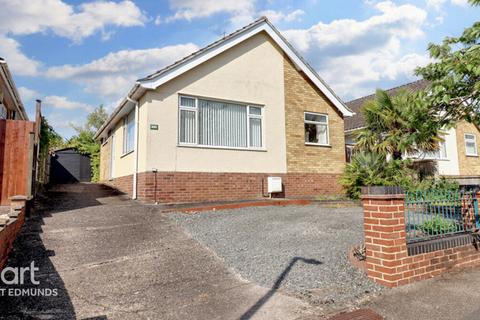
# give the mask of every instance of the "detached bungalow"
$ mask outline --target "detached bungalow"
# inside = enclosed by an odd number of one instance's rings
[[[322,194],[338,194],[343,191],[337,180],[345,166],[344,118],[354,115],[318,75],[266,18],[262,18],[177,62],[138,81],[95,136],[101,143],[101,179],[135,198],[165,202],[186,202],[260,198],[268,195],[268,177],[281,178],[281,197],[310,197]]]
[[[460,121],[452,128],[445,131],[444,142],[441,143],[439,151],[432,153],[425,153],[412,156],[415,161],[427,163],[434,163],[436,168],[436,173],[441,176],[454,178],[464,185],[480,184],[480,159],[479,155],[480,131],[475,125],[464,121]],[[355,142],[354,133],[365,126],[362,109],[366,102],[374,99],[374,94],[348,102],[347,106],[356,113],[354,116],[345,120],[345,133],[347,161],[350,159]],[[387,90],[388,94],[393,95],[397,94],[400,90],[404,90],[414,92],[422,90],[428,87],[428,82],[423,79]]]

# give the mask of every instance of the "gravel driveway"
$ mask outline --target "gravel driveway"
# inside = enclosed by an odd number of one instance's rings
[[[314,205],[308,206],[262,207],[254,207],[231,210],[204,212],[195,214],[176,213],[170,216],[195,239],[215,252],[225,263],[242,277],[268,288],[278,288],[304,297],[311,302],[321,305],[334,304],[338,307],[353,304],[367,293],[381,290],[361,272],[353,268],[348,261],[347,252],[349,248],[363,241],[363,218],[361,208],[327,208]]]

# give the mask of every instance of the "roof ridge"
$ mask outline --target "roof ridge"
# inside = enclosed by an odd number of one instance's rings
[[[196,51],[158,70],[144,77],[137,79],[139,81],[149,80],[159,74],[173,67],[182,62],[187,60],[208,49],[214,46],[222,41],[235,35],[261,22],[270,22],[266,16],[261,16],[261,17],[246,25],[232,32],[227,35],[225,35],[218,39],[200,48]]]
[[[381,89],[385,91],[390,91],[402,88],[403,87],[409,86],[416,83],[425,81],[425,82],[429,81],[422,78],[423,79],[420,79],[407,83],[386,89]],[[367,98],[373,96],[375,96],[375,93],[368,95],[357,98],[346,102],[348,104],[355,101]],[[378,87],[377,89],[379,89]]]

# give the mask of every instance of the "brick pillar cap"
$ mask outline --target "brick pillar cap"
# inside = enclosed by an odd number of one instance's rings
[[[396,186],[365,186],[361,188],[362,197],[361,195],[362,200],[366,198],[389,199],[401,199],[405,198],[405,192],[402,187]]]

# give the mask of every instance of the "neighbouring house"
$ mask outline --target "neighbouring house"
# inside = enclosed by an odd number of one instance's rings
[[[39,128],[34,121],[29,121],[22,102],[7,64],[4,59],[0,58],[0,205],[10,205],[10,197],[19,195],[29,198],[34,194],[34,180],[37,154],[36,152],[39,139]],[[37,107],[37,121],[39,121],[40,113],[40,105],[38,102]]]
[[[35,185],[34,181],[39,138],[39,127],[36,123],[40,124],[40,103],[37,104],[37,123],[29,121],[23,105],[8,67],[4,59],[0,58],[0,271],[6,265],[9,253],[12,249],[12,245],[24,222],[26,211],[26,202],[34,195]]]
[[[438,175],[457,179],[461,184],[470,185],[480,184],[480,154],[479,150],[480,136],[480,129],[473,124],[464,121],[460,121],[453,127],[445,131],[444,140],[440,145],[438,152],[418,154],[412,157],[416,162],[433,163]],[[345,123],[346,158],[350,161],[355,142],[355,132],[365,127],[362,109],[366,102],[375,99],[375,94],[364,97],[347,102],[347,106],[356,114],[352,117],[346,118]],[[419,80],[414,82],[390,89],[386,91],[389,95],[394,95],[403,90],[414,92],[422,90],[427,88],[429,84],[426,80]]]
[[[309,197],[343,193],[338,181],[345,165],[344,119],[353,114],[309,65],[265,17],[217,41],[177,62],[138,81],[96,134],[96,139],[101,142],[100,179],[135,198],[165,202],[190,202],[261,198],[267,195],[267,177],[281,177],[283,187],[281,197]]]

